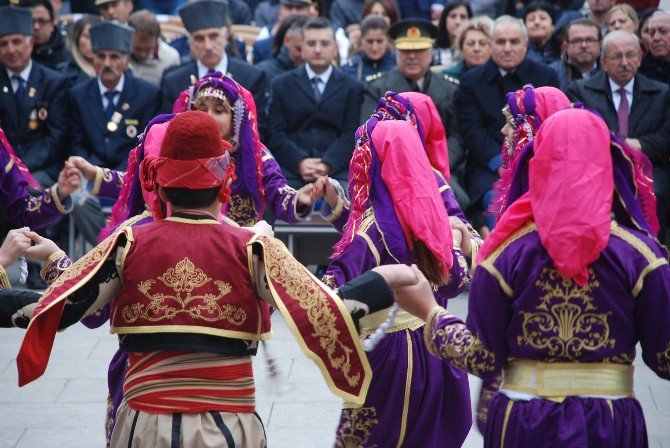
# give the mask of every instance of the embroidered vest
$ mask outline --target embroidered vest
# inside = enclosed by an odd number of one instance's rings
[[[112,303],[111,332],[122,334],[171,333],[194,333],[248,340],[261,340],[270,337],[270,319],[269,306],[257,297],[250,272],[251,255],[247,250],[246,244],[252,237],[251,232],[212,220],[193,220],[182,218],[169,218],[163,221],[138,226],[127,230],[129,243],[122,264],[123,285],[120,293]]]

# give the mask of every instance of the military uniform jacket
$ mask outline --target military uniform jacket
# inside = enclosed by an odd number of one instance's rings
[[[0,64],[0,124],[5,132],[16,154],[32,172],[45,170],[56,179],[66,157],[65,146],[68,122],[64,118],[67,112],[66,89],[66,77],[33,61],[31,70],[26,85],[26,94],[21,105],[17,103],[6,68]]]
[[[83,157],[94,165],[117,170],[125,171],[129,151],[137,145],[137,135],[143,132],[148,122],[158,114],[161,106],[161,90],[148,82],[135,77],[126,70],[124,86],[114,110],[122,115],[116,129],[112,131],[108,129],[97,77],[73,87],[69,92],[70,100],[69,120],[71,124],[70,142],[72,154]]]
[[[261,69],[250,65],[238,58],[228,56],[228,75],[252,93],[257,107],[257,111],[264,111],[267,105],[267,86],[265,74]],[[163,89],[165,104],[163,107],[166,112],[171,112],[173,104],[183,90],[189,87],[198,80],[198,69],[196,61],[190,61],[177,67],[169,69],[164,73],[161,85]]]
[[[439,112],[447,135],[448,146],[451,171],[455,172],[464,162],[465,156],[460,140],[453,104],[454,96],[457,89],[458,80],[448,76],[429,71],[427,77],[423,93],[431,97]],[[387,73],[380,75],[367,83],[364,89],[363,104],[361,110],[361,121],[367,119],[374,111],[378,99],[384,96],[387,91],[392,91],[397,93],[406,92],[420,92],[416,84],[404,77],[399,69],[395,68]]]

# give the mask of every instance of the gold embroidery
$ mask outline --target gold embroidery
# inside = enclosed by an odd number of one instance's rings
[[[340,448],[353,448],[368,447],[366,442],[371,433],[371,429],[378,424],[377,413],[375,407],[362,407],[358,408],[344,409],[342,412],[341,423],[337,431],[335,447]],[[376,448],[376,444],[369,447]]]
[[[658,371],[660,373],[670,374],[670,341],[664,351],[657,353]]]
[[[350,386],[357,386],[362,379],[360,372],[350,376],[351,366],[350,357],[355,348],[344,345],[339,339],[339,332],[335,326],[337,317],[329,307],[326,293],[314,279],[306,272],[304,267],[296,260],[290,254],[280,241],[263,237],[259,237],[264,242],[264,253],[266,272],[268,279],[281,285],[292,299],[298,301],[301,308],[307,310],[307,317],[313,328],[313,333],[319,340],[322,349],[326,352],[332,367],[340,371]]]
[[[0,289],[7,289],[11,288],[11,284],[4,267],[0,266]]]
[[[40,274],[43,280],[47,283],[52,283],[65,271],[71,266],[72,262],[67,256],[64,251],[60,250],[52,254],[45,262],[41,270]]]
[[[455,254],[461,274],[461,279],[458,288],[460,290],[462,290],[470,284],[471,280],[469,273],[469,267],[467,261],[464,256],[459,250]]]
[[[495,354],[486,348],[477,334],[472,333],[464,324],[455,322],[442,328],[438,328],[441,318],[447,319],[453,317],[444,309],[438,306],[429,313],[426,326],[424,330],[424,340],[430,353],[442,359],[448,359],[451,365],[460,370],[466,371],[478,376],[482,376],[493,371],[495,363]]]
[[[231,195],[230,204],[226,216],[242,226],[248,226],[253,225],[256,221],[256,210],[252,198],[248,196],[244,196],[237,194]]]
[[[154,322],[174,318],[177,314],[185,313],[194,319],[199,319],[210,322],[215,322],[224,319],[235,325],[241,325],[247,320],[245,311],[229,304],[222,304],[218,303],[224,296],[230,293],[232,289],[230,284],[218,280],[214,282],[220,293],[215,296],[209,293],[203,295],[191,294],[195,289],[203,286],[212,280],[200,269],[196,267],[187,256],[157,279],[176,292],[174,296],[162,293],[150,294],[150,289],[157,281],[152,279],[140,282],[137,286],[139,291],[152,302],[147,306],[139,303],[124,306],[121,314],[125,323],[132,323],[141,318]],[[186,297],[181,297],[184,292]]]
[[[636,355],[633,347],[633,351],[630,353],[625,352],[602,359],[600,362],[604,363],[619,364],[629,365],[633,363]]]
[[[523,336],[517,336],[517,343],[539,349],[548,349],[548,356],[566,359],[580,358],[582,350],[593,351],[603,347],[614,348],[616,340],[609,337],[610,329],[607,319],[611,312],[596,314],[597,309],[592,303],[594,299],[589,295],[593,289],[599,288],[600,284],[594,277],[593,271],[589,268],[589,281],[584,287],[580,287],[573,280],[564,278],[556,269],[543,268],[541,275],[536,284],[545,294],[539,298],[541,303],[536,308],[538,312],[519,312],[524,319],[522,326]]]

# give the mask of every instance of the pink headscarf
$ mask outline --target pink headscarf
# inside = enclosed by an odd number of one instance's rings
[[[422,93],[410,92],[405,92],[398,94],[408,99],[412,106],[422,129],[424,141],[428,158],[432,166],[442,174],[449,183],[450,175],[449,154],[445,129],[438,111],[433,101],[429,96]]]
[[[597,259],[608,243],[610,232],[612,203],[614,188],[612,160],[610,150],[610,133],[604,121],[591,112],[578,109],[569,109],[552,114],[543,124],[536,137],[535,154],[529,163],[529,191],[509,206],[477,255],[477,261],[481,262],[528,222],[535,222],[541,242],[561,274],[582,286],[588,281],[588,265]]]
[[[413,249],[414,241],[422,241],[440,263],[440,268],[447,277],[453,264],[452,246],[453,242],[450,221],[437,187],[437,183],[433,174],[430,163],[424,151],[418,134],[410,123],[402,121],[381,121],[375,126],[371,134],[372,143],[381,167],[381,176],[392,200],[395,213],[402,228],[409,248]]]

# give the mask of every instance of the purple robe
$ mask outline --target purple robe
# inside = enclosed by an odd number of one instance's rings
[[[42,190],[36,195],[31,195],[28,183],[15,164],[7,151],[0,147],[0,165],[3,169],[0,178],[0,208],[6,219],[14,226],[18,227],[27,226],[34,230],[42,228],[68,214],[72,209],[72,202],[69,196],[62,201],[58,198],[56,185]]]
[[[460,447],[467,436],[472,423],[467,375],[430,355],[423,343],[423,324],[419,323],[387,333],[374,350],[367,355],[373,370],[373,379],[363,408],[344,407],[336,437],[336,446],[374,446],[383,447],[394,446],[423,447]],[[379,265],[400,263],[411,264],[410,254],[404,259],[397,260],[387,249],[392,243],[381,234],[373,214],[367,212],[360,229],[352,242],[341,255],[335,258],[329,266],[323,281],[334,288]],[[456,296],[469,285],[468,265],[462,253],[454,249],[454,264],[450,272],[450,281],[435,292],[440,304],[446,306],[448,299]]]
[[[476,269],[470,294],[467,325],[445,311],[436,308],[430,315],[426,327],[426,343],[429,350],[457,367],[486,379],[494,378],[510,360],[571,363],[631,365],[635,357],[635,345],[641,343],[645,363],[662,378],[670,379],[670,287],[670,268],[661,248],[644,233],[613,224],[608,244],[597,260],[589,266],[589,281],[583,288],[560,275],[541,243],[534,224],[529,224],[514,235]],[[485,447],[518,446],[549,447],[644,447],[648,445],[643,412],[636,398],[595,398],[598,394],[570,395],[562,401],[545,399],[536,396],[518,397],[506,391],[504,383],[489,405],[485,437]]]

